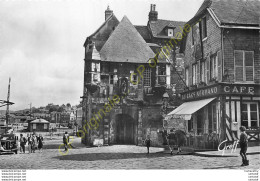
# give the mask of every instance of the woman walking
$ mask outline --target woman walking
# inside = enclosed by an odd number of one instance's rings
[[[240,166],[245,166],[249,165],[249,160],[247,160],[246,154],[248,145],[247,134],[245,133],[246,129],[244,126],[241,126],[240,129],[241,133],[240,136],[240,140],[239,142],[241,150],[240,149],[240,154],[242,158],[242,165]]]
[[[40,154],[42,152],[43,144],[43,138],[41,134],[40,134],[37,140],[38,142],[38,147]]]

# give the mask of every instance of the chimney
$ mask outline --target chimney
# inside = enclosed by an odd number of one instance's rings
[[[111,11],[108,5],[106,12],[105,10],[105,22],[113,13],[112,9]]]
[[[149,17],[149,21],[157,21],[158,19],[158,12],[154,9],[156,9],[156,5],[155,4],[151,4],[150,8]]]

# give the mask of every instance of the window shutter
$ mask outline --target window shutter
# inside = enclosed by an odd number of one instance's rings
[[[95,71],[95,63],[92,62],[92,67],[91,71]]]
[[[100,63],[96,63],[96,68],[97,72],[100,72]]]
[[[196,74],[197,72],[197,79],[196,83],[198,84],[200,81],[200,61],[198,61],[196,65],[197,70]]]
[[[250,52],[248,51],[246,52],[245,53],[245,71],[246,81],[253,81],[254,79],[254,57],[253,59],[254,55],[254,52]]]
[[[192,83],[192,79],[193,71],[192,66],[190,66],[189,69],[189,85],[192,85],[193,81]]]
[[[235,60],[235,79],[236,83],[238,81],[243,81],[243,73],[244,75],[243,70],[243,51],[236,51],[234,52]]]
[[[210,70],[209,72],[210,68],[210,57],[207,57],[206,64],[206,73],[205,74],[206,78],[205,78],[207,85],[209,83],[210,77]]]
[[[222,54],[220,50],[217,54],[217,66],[218,64],[217,73],[217,79],[218,81],[222,81]]]

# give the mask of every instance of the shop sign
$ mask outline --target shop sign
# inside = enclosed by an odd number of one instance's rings
[[[212,96],[218,94],[219,92],[219,87],[217,84],[216,86],[210,87],[209,87],[202,89],[191,91],[181,94],[182,101],[183,100],[187,100],[199,98]]]
[[[257,93],[256,87],[252,85],[247,85],[243,84],[245,85],[223,85],[222,90],[223,88],[222,92],[226,94],[240,94],[255,95],[253,94]]]

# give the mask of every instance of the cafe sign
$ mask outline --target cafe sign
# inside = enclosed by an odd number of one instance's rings
[[[200,98],[205,97],[210,97],[218,94],[219,92],[219,85],[216,85],[212,87],[206,87],[202,89],[198,89],[193,91],[186,92],[182,94],[181,95],[182,100],[187,100]]]
[[[198,99],[202,98],[211,97],[215,96],[219,94],[226,95],[243,95],[247,96],[252,95],[257,96],[255,95],[260,95],[260,86],[258,85],[248,84],[231,84],[219,83],[219,84],[198,89],[189,91],[187,92],[181,93],[181,97],[183,101],[188,100]]]
[[[259,87],[257,87],[254,85],[244,85],[246,84],[240,85],[235,84],[233,85],[222,85],[222,90],[221,92],[225,94],[237,94],[250,95],[254,95],[258,93],[259,91]]]

